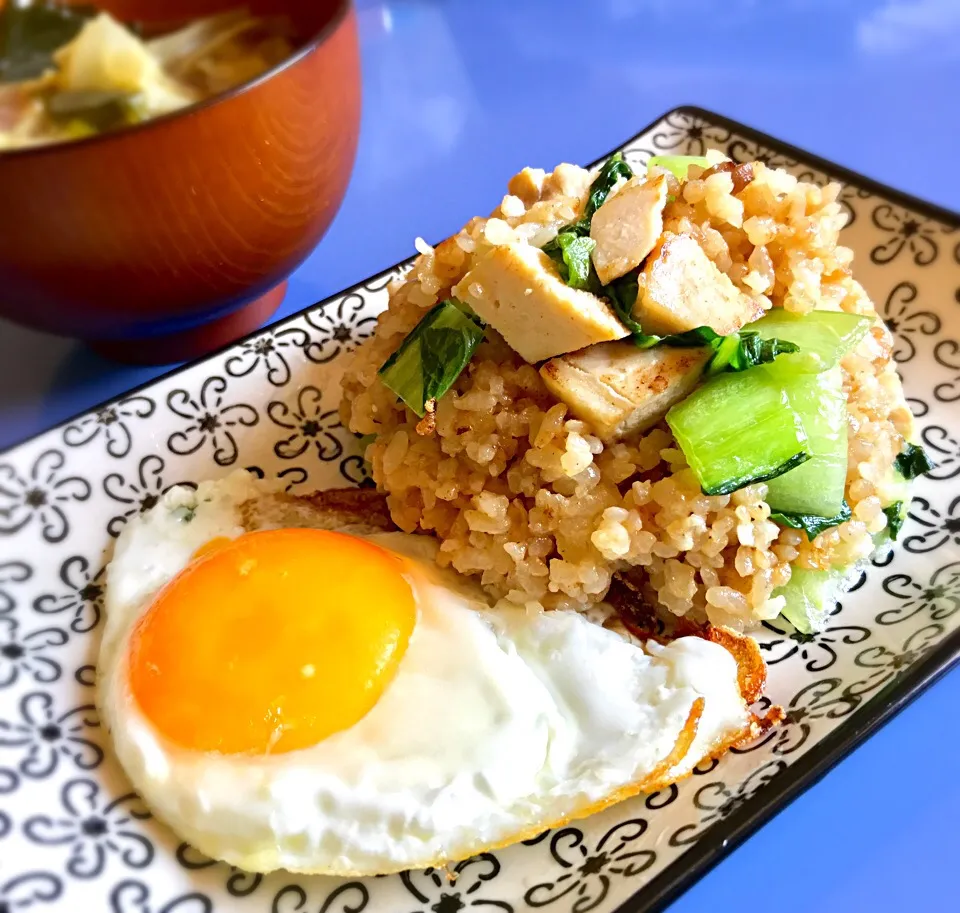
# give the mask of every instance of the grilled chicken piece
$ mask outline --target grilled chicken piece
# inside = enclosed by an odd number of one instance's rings
[[[607,442],[620,440],[644,431],[660,421],[672,405],[687,396],[697,384],[712,351],[707,348],[686,348],[662,346],[641,350],[627,340],[596,345],[549,361],[541,367],[540,373],[546,385],[557,398],[566,403],[577,417],[591,424],[600,438]]]
[[[667,232],[658,250],[653,252],[642,272],[639,292],[633,313],[646,333],[657,335],[677,334],[702,326],[708,326],[723,335],[735,332],[745,324],[760,318],[765,313],[762,304],[756,299],[739,290],[711,261],[694,238],[684,234],[677,235]]]
[[[629,333],[600,299],[588,292],[568,287],[548,256],[538,249],[522,242],[497,246],[476,263],[453,291],[455,296],[471,306],[478,316],[496,330],[510,346],[527,361],[533,363],[599,342],[623,338]]]
[[[604,286],[638,266],[654,248],[663,229],[662,213],[667,199],[667,179],[661,174],[647,180],[635,176],[604,203],[593,216],[590,236],[596,243],[592,258],[598,277]]]

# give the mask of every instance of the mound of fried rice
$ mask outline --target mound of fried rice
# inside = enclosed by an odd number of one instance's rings
[[[803,532],[771,523],[765,484],[755,484],[725,496],[705,496],[664,422],[632,441],[605,445],[548,392],[537,372],[490,330],[467,368],[439,403],[432,432],[378,380],[377,370],[430,308],[445,297],[489,246],[521,235],[539,247],[578,216],[583,196],[567,196],[566,189],[582,185],[580,169],[562,164],[531,194],[527,170],[514,178],[499,208],[488,218],[474,218],[458,233],[433,249],[418,240],[420,254],[410,272],[391,286],[389,303],[372,336],[355,353],[343,381],[342,419],[355,433],[377,436],[366,451],[377,486],[386,493],[392,518],[402,530],[431,532],[440,539],[440,562],[479,579],[493,597],[535,609],[586,609],[603,599],[616,572],[642,581],[646,598],[673,613],[740,628],[779,615],[784,599],[773,592],[790,579],[792,568],[848,567],[868,557],[887,521],[881,508],[896,499],[892,463],[911,432],[912,420],[892,358],[892,340],[863,288],[851,276],[852,251],[837,242],[845,220],[837,184],[818,187],[756,162],[751,183],[736,189],[729,171],[707,176],[694,166],[683,186],[670,175],[670,201],[664,213],[664,230],[693,235],[711,260],[738,286],[775,307],[803,313],[819,307],[875,317],[873,329],[842,363],[849,422],[849,456],[846,492],[852,519],[808,541]]]

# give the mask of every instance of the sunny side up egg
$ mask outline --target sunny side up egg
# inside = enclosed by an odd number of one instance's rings
[[[722,646],[695,637],[643,648],[578,614],[492,610],[475,584],[434,565],[436,544],[428,537],[391,533],[363,537],[322,530],[321,517],[242,472],[194,490],[176,487],[123,531],[108,570],[105,629],[98,669],[98,703],[122,767],[155,814],[200,851],[252,872],[278,869],[339,875],[369,875],[437,864],[510,843],[687,773],[699,760],[747,730],[752,719],[739,690],[737,662]]]

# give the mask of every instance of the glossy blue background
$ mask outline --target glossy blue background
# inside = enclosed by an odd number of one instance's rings
[[[343,207],[323,244],[293,276],[282,317],[411,255],[416,234],[434,242],[456,230],[470,215],[489,211],[503,193],[506,178],[524,165],[592,161],[669,109],[685,103],[712,109],[892,185],[953,209],[960,209],[960,117],[960,0],[375,0],[359,0],[365,103],[357,166]],[[730,909],[745,904],[775,904],[779,913],[960,911],[956,877],[957,823],[960,819],[960,725],[960,671],[955,671],[676,902],[672,913]],[[108,364],[75,344],[0,322],[0,447],[16,442],[160,372]]]

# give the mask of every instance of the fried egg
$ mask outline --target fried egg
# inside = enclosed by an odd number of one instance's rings
[[[119,760],[134,786],[158,817],[201,852],[253,872],[275,870],[358,876],[436,865],[508,844],[689,773],[695,763],[748,732],[752,718],[739,688],[737,662],[723,646],[693,636],[643,647],[577,613],[493,609],[476,584],[437,565],[434,539],[394,532],[359,535],[323,529],[329,518],[243,473],[219,481],[169,490],[154,508],[130,522],[119,538],[107,574],[106,623],[98,668],[98,703]]]

